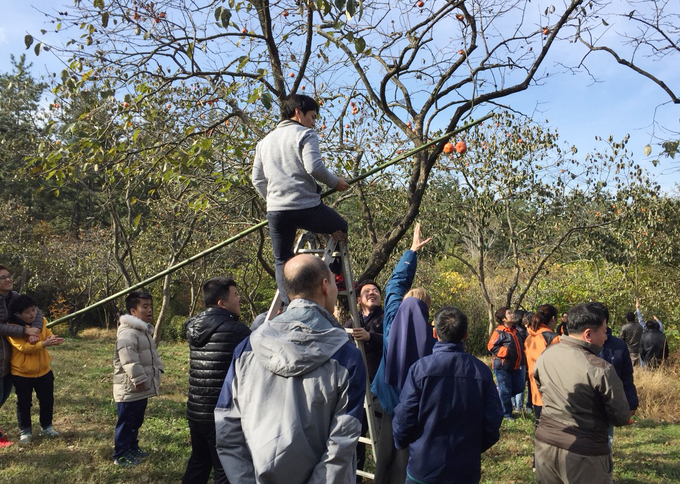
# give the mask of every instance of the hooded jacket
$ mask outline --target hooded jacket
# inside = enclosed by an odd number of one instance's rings
[[[10,373],[10,362],[12,354],[12,346],[6,337],[12,337],[20,340],[24,335],[24,330],[25,326],[21,325],[11,325],[6,323],[10,318],[7,309],[11,301],[20,295],[15,291],[10,291],[6,297],[0,296],[0,378],[4,377]],[[38,308],[35,320],[30,326],[35,328],[42,329],[43,325],[43,313]]]
[[[532,405],[542,406],[543,402],[535,380],[533,374],[536,362],[538,358],[545,350],[549,346],[560,342],[560,337],[557,333],[552,331],[548,326],[542,325],[535,331],[530,327],[527,328],[528,335],[524,344],[528,370],[531,389]]]
[[[215,409],[216,447],[221,463],[230,482],[242,484],[354,484],[356,479],[355,449],[360,434],[366,381],[365,371],[360,352],[350,341],[346,332],[329,312],[314,302],[295,298],[284,313],[265,323],[238,346]]]
[[[612,365],[598,356],[602,348],[570,336],[562,336],[560,343],[547,348],[537,360],[534,375],[543,400],[543,407],[535,438],[539,441],[581,455],[606,455],[610,453],[607,430],[609,424],[619,426],[628,424],[630,416],[630,410],[623,386]]]
[[[407,250],[397,264],[385,288],[383,324],[383,342],[382,357],[371,387],[371,392],[379,399],[382,409],[389,414],[393,414],[394,409],[399,402],[399,394],[396,388],[388,384],[385,378],[387,354],[389,343],[389,337],[393,321],[405,295],[411,287],[417,268],[417,253],[411,250]]]
[[[117,332],[117,338],[114,357],[113,395],[116,402],[131,402],[158,395],[162,374],[164,368],[157,351],[156,345],[153,339],[153,326],[132,315],[127,314],[120,316],[120,322]],[[145,383],[145,388],[141,391],[135,387]]]
[[[321,202],[320,191],[317,180],[332,188],[338,184],[338,177],[325,167],[320,153],[318,136],[315,131],[293,120],[282,120],[278,126],[261,141],[257,144],[252,173],[252,183],[261,197],[266,200],[267,211],[278,211],[299,210],[317,207]]]
[[[221,388],[230,366],[234,351],[238,344],[250,334],[250,330],[246,325],[239,321],[236,315],[225,309],[218,307],[210,307],[203,312],[188,320],[185,324],[185,335],[190,347],[189,391],[187,406],[187,417],[193,421],[214,422],[214,409],[218,399]]]

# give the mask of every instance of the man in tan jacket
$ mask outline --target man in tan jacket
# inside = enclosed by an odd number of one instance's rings
[[[153,339],[153,307],[151,295],[145,291],[135,291],[126,296],[126,306],[129,313],[120,317],[114,359],[113,395],[116,402],[118,419],[115,430],[114,465],[125,467],[137,465],[150,454],[140,449],[137,438],[139,429],[143,423],[145,411],[149,397],[158,395],[162,372],[164,368],[157,351],[156,345]]]
[[[607,429],[609,424],[620,426],[628,424],[631,415],[623,386],[612,365],[597,356],[607,338],[605,315],[597,308],[588,304],[582,304],[571,309],[568,314],[568,324],[569,336],[562,336],[560,345],[551,345],[537,360],[534,374],[544,405],[535,438],[536,483],[601,484],[612,483],[612,462],[608,441]]]

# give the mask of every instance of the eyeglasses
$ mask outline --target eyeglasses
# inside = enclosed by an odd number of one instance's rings
[[[13,276],[11,274],[7,274],[7,275],[0,276],[0,281],[4,281],[8,279],[13,279]]]

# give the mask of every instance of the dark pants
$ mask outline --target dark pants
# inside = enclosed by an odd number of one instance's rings
[[[10,395],[12,388],[12,375],[8,374],[0,380],[0,408],[2,407]]]
[[[330,234],[338,230],[347,233],[348,223],[336,212],[322,203],[316,207],[307,209],[286,211],[275,211],[267,212],[267,216],[275,261],[276,277],[277,286],[283,301],[288,305],[289,299],[283,288],[283,267],[286,261],[292,258],[297,228],[318,233]]]
[[[405,482],[407,477],[406,470],[409,458],[409,449],[396,449],[393,438],[392,427],[393,417],[384,412],[381,424],[377,459],[376,457],[375,484],[392,484]]]
[[[230,484],[221,465],[216,449],[216,434],[214,422],[199,422],[188,419],[190,431],[192,451],[182,480],[182,484],[207,484],[210,475],[211,469],[214,469],[214,484]]]
[[[13,375],[12,377],[17,397],[17,417],[20,431],[31,431],[32,426],[31,421],[32,393],[34,389],[40,406],[39,417],[41,427],[44,429],[52,425],[54,400],[53,392],[54,388],[54,376],[52,370],[46,374],[40,377],[34,378],[29,378]]]
[[[542,410],[542,406],[534,405],[533,406],[533,410],[535,419],[534,424],[535,432],[537,429],[540,421],[540,417]],[[533,459],[532,464],[532,468],[535,469],[535,453]]]
[[[520,369],[516,370],[502,370],[498,369],[494,371],[496,378],[504,417],[508,418],[512,417],[513,404],[512,403],[512,397],[517,394],[523,392],[524,386],[524,371]]]
[[[148,402],[148,398],[143,399],[131,402],[117,402],[117,410],[118,420],[115,429],[115,440],[114,459],[118,458],[130,451],[139,449],[138,440],[138,433],[139,429],[143,423],[145,410]]]

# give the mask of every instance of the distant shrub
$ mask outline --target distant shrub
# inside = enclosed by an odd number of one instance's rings
[[[636,368],[634,377],[639,399],[639,405],[636,415],[642,418],[674,423],[680,422],[680,360],[677,355],[673,355],[661,368],[654,370],[647,370],[643,368]]]
[[[173,315],[169,321],[165,322],[163,327],[162,334],[162,340],[167,341],[180,341],[184,340],[184,323],[188,320],[189,316],[179,315]]]

